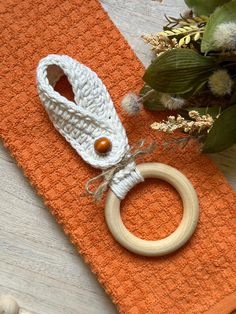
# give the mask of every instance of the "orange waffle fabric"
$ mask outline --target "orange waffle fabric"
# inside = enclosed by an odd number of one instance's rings
[[[160,149],[145,158],[146,161],[157,161],[169,164],[180,170],[191,180],[199,195],[201,211],[199,224],[193,237],[184,248],[171,255],[159,258],[146,258],[130,253],[115,242],[108,230],[104,218],[104,202],[95,205],[90,197],[85,195],[84,188],[86,181],[99,173],[82,160],[52,125],[38,98],[35,81],[35,72],[38,61],[49,53],[67,54],[92,68],[102,78],[110,93],[126,129],[131,144],[144,137],[161,140],[159,133],[150,129],[150,124],[159,118],[156,114],[143,111],[138,117],[130,118],[122,113],[119,106],[122,96],[130,90],[138,90],[142,84],[141,79],[144,68],[98,2],[94,0],[42,0],[29,1],[7,0],[1,2],[0,8],[1,16],[1,82],[0,133],[6,145],[49,208],[72,242],[83,256],[121,313],[139,314],[194,313],[209,313],[222,314],[230,312],[235,306],[236,274],[235,245],[235,212],[236,196],[216,166],[205,155],[200,155],[195,148],[191,147],[184,153],[179,150],[164,151]],[[148,239],[156,239],[164,237],[176,228],[181,218],[181,203],[177,194],[169,185],[157,180],[148,180],[132,190],[123,203],[123,219],[127,227],[138,236]]]

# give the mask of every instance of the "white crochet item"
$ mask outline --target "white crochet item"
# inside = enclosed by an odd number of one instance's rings
[[[116,112],[110,96],[105,86],[96,73],[84,65],[65,55],[55,55],[51,54],[44,58],[39,62],[37,70],[37,82],[39,97],[56,129],[57,129],[85,161],[94,167],[105,170],[119,163],[125,155],[129,149],[128,141],[125,130]],[[115,174],[110,187],[119,199],[123,199],[129,190],[136,184],[144,180],[137,168],[135,162],[132,161],[124,168]],[[66,75],[74,93],[74,102],[69,100],[53,89],[55,85],[62,75]],[[94,148],[94,142],[100,137],[106,137],[112,142],[112,149],[107,155],[101,155],[96,152]]]
[[[197,194],[188,179],[177,170],[169,166],[156,163],[142,164],[137,167],[134,161],[135,152],[131,154],[126,133],[113,105],[111,98],[104,85],[97,75],[87,67],[67,56],[50,55],[40,61],[37,70],[37,83],[39,96],[49,116],[55,127],[66,139],[83,159],[91,165],[102,170],[105,177],[105,185],[101,184],[102,188],[109,182],[111,189],[108,193],[105,206],[105,216],[108,227],[115,239],[124,247],[134,253],[149,256],[157,256],[171,253],[186,243],[193,233],[197,225],[199,210]],[[139,182],[143,181],[145,177],[153,177],[165,180],[173,185],[182,197],[184,210],[182,221],[176,230],[170,235],[163,239],[155,241],[149,241],[141,239],[130,233],[122,222],[120,211],[120,200],[124,198],[128,191]],[[67,99],[54,90],[54,86],[62,75],[66,75],[74,93],[74,102]],[[94,147],[96,140],[103,137],[108,138],[112,144],[111,150],[106,154],[98,154]]]

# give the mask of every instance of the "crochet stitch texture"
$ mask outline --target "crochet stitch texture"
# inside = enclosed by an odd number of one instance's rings
[[[129,148],[128,141],[125,130],[115,110],[113,103],[105,86],[96,73],[84,65],[66,55],[55,55],[51,54],[39,61],[37,69],[37,86],[40,99],[55,127],[85,161],[92,165],[93,167],[105,170],[119,163]],[[131,187],[136,184],[143,181],[143,178],[136,167],[135,162],[131,162],[115,174],[111,184],[111,188],[120,199],[123,199]],[[61,95],[54,88],[56,84],[63,75],[66,76],[72,88],[74,96],[74,102]],[[95,140],[101,137],[105,137],[109,138],[112,144],[112,150],[106,155],[102,156],[96,153],[94,146]]]
[[[109,233],[104,219],[103,204],[94,204],[90,197],[84,195],[84,184],[89,179],[99,173],[86,164],[54,128],[38,98],[35,80],[35,70],[40,59],[51,53],[66,54],[90,67],[101,77],[113,100],[129,137],[129,142],[134,143],[144,136],[160,141],[164,139],[150,129],[149,124],[165,117],[158,114],[143,111],[139,116],[131,119],[121,113],[119,105],[122,98],[129,90],[138,90],[142,84],[143,67],[97,1],[73,0],[35,0],[33,4],[27,0],[5,0],[0,5],[1,18],[0,31],[2,39],[0,88],[2,92],[0,111],[0,133],[8,147],[59,223],[83,256],[120,311],[126,314],[199,314],[204,313],[223,314],[231,311],[234,307],[236,285],[235,232],[235,210],[236,198],[235,194],[215,165],[205,155],[199,155],[195,147],[189,147],[185,153],[177,150],[163,151],[160,147],[154,154],[144,157],[145,161],[156,161],[170,164],[184,173],[192,182],[198,193],[201,209],[200,221],[195,234],[185,247],[170,256],[158,258],[147,258],[135,255],[122,248]],[[182,208],[178,195],[168,184],[155,180],[149,180],[133,189],[124,200],[122,216],[127,227],[138,236],[147,239],[157,239],[167,236],[179,223]],[[62,93],[69,92],[60,81],[57,88]]]

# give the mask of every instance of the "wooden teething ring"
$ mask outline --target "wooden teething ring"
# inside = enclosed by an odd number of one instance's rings
[[[136,166],[144,178],[156,178],[161,179],[171,184],[181,196],[183,204],[183,216],[181,221],[176,230],[164,239],[153,241],[140,239],[131,233],[125,226],[122,221],[120,213],[120,199],[110,190],[107,196],[105,208],[105,216],[108,227],[114,238],[124,247],[130,251],[137,254],[147,256],[160,256],[168,254],[177,250],[187,242],[195,230],[197,224],[199,213],[198,197],[191,183],[183,174],[173,167],[159,163],[143,163]]]

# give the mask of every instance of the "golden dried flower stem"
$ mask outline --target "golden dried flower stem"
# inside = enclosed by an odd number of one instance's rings
[[[159,55],[164,52],[173,48],[177,48],[178,46],[178,42],[176,38],[168,38],[168,37],[164,35],[154,34],[150,34],[146,35],[142,35],[141,37],[144,41],[152,46],[152,50],[158,55]]]
[[[170,16],[165,15],[165,17],[168,23],[166,26],[166,27],[173,28],[178,25],[182,26],[197,25],[205,25],[207,22],[209,18],[206,16],[198,16],[194,17],[191,10],[187,10],[183,15],[180,15],[180,18],[177,18]]]
[[[193,120],[188,120],[181,116],[182,115],[177,115],[177,117],[171,116],[168,117],[166,121],[158,122],[153,123],[151,126],[152,129],[158,130],[167,133],[173,133],[175,130],[180,129],[189,134],[196,134],[205,133],[209,132],[212,126],[213,126],[214,120],[209,114],[201,115],[196,111],[193,110],[189,112],[189,117]]]

